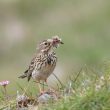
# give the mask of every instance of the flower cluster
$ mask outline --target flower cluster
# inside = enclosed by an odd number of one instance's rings
[[[9,84],[11,82],[9,81],[5,80],[7,81],[1,81],[0,84],[1,86],[5,86]]]

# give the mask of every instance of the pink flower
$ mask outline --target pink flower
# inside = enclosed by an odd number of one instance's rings
[[[9,84],[11,82],[9,81],[5,80],[7,81],[1,81],[0,84],[1,86],[5,86]]]

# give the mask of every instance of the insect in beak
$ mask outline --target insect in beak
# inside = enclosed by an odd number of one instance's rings
[[[62,41],[59,43],[64,44]]]

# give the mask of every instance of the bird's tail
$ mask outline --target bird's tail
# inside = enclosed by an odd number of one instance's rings
[[[31,72],[30,75],[28,70],[26,70],[23,75],[22,75],[17,78],[22,78],[22,79],[26,77],[27,77],[28,81],[30,81],[31,77]]]
[[[22,79],[26,77],[28,77],[24,74],[20,76],[17,78],[22,78]]]
[[[20,76],[17,78],[22,78],[22,79],[26,77],[27,77],[28,70],[27,70],[23,73],[24,74]]]

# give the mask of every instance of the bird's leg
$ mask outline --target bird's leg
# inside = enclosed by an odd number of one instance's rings
[[[44,82],[46,82],[45,79],[42,83],[39,81],[33,81],[39,84],[37,84],[40,94],[40,95],[45,93],[45,86],[44,88],[45,84]],[[42,85],[42,89],[41,87]]]
[[[38,84],[40,94],[41,92],[42,94],[42,88],[41,90],[40,81]]]
[[[45,89],[44,84],[45,84],[43,80],[43,92],[46,92],[44,91]]]
[[[43,88],[42,92],[45,93],[45,82],[47,85],[47,80],[46,78],[43,82]]]
[[[44,94],[45,92],[45,87],[44,89],[45,84],[43,80],[42,84],[39,80],[38,85],[40,94]],[[41,87],[42,85],[42,89]]]
[[[39,81],[34,81],[39,84],[38,85],[38,86],[40,94],[44,94],[45,92],[45,85],[46,87],[45,82],[47,85],[47,80],[44,80],[43,83],[42,83]],[[41,90],[41,86],[42,84],[42,89]]]
[[[46,85],[49,85],[47,83],[47,79],[43,80],[45,81]]]
[[[36,82],[40,93],[42,94],[43,93],[40,85],[41,84],[40,81],[34,81]]]
[[[47,79],[45,79],[44,82],[45,82],[45,86],[47,86],[48,88]]]

